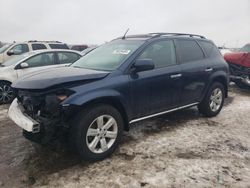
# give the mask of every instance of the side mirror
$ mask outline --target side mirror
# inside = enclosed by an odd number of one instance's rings
[[[20,67],[23,68],[28,68],[29,67],[28,63],[24,62],[20,64]]]
[[[154,69],[155,65],[154,67],[154,61],[153,63],[152,59],[137,59],[135,62],[134,66],[133,67],[136,73],[137,72],[138,72],[150,70]]]
[[[13,50],[9,50],[7,53],[8,56],[10,56],[14,55],[14,51]]]

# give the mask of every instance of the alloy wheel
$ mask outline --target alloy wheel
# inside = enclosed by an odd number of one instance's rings
[[[13,94],[13,90],[10,85],[4,84],[6,85],[1,85],[0,88],[0,102],[5,103],[7,103],[11,101],[13,97],[14,93]]]
[[[215,88],[212,92],[210,98],[210,102],[209,104],[212,111],[215,112],[219,110],[222,104],[223,97],[223,93],[220,88]]]
[[[86,138],[87,145],[90,150],[94,153],[103,153],[110,149],[113,145],[114,144],[117,137],[118,131],[118,126],[116,121],[112,116],[108,115],[102,115],[98,117],[90,124],[90,125],[87,131]]]

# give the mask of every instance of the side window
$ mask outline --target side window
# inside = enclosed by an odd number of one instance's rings
[[[219,51],[215,45],[209,42],[203,41],[199,41],[199,43],[203,49],[206,53],[208,57],[216,57],[221,56],[220,52]]]
[[[81,56],[75,53],[67,52],[58,52],[58,57],[60,64],[63,64],[72,63],[76,61],[81,58]]]
[[[165,40],[167,41],[162,41],[156,42],[148,46],[144,51],[139,57],[138,59],[152,59],[155,65],[155,68],[159,68],[164,67],[171,65],[176,64],[176,58],[175,49],[173,41],[169,40]]]
[[[44,44],[34,43],[36,44],[31,44],[33,50],[47,49],[45,45]]]
[[[65,44],[49,44],[50,48],[53,49],[69,49],[69,47]]]
[[[36,67],[43,66],[54,65],[54,53],[43,53],[32,57],[25,61],[29,66],[30,67]]]
[[[29,51],[28,45],[26,44],[20,44],[16,45],[9,50],[12,51],[13,51],[14,55],[19,55],[23,53],[25,53]]]
[[[177,40],[178,50],[181,62],[184,63],[192,61],[200,60],[204,58],[204,54],[203,54],[202,50],[196,42],[197,41],[191,40]]]

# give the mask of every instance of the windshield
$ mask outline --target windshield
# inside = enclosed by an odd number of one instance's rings
[[[245,45],[243,48],[240,49],[241,52],[250,52],[250,44]]]
[[[4,45],[4,46],[0,48],[0,53],[2,53],[6,51],[12,44],[8,44]]]
[[[71,65],[71,66],[76,67],[90,69],[98,70],[111,71],[117,69],[123,62],[124,61],[144,42],[142,41],[134,41],[120,40],[116,40],[103,45],[88,53],[80,59]]]
[[[24,54],[17,56],[10,59],[3,63],[2,66],[8,66],[15,65],[17,63],[21,60],[29,56],[27,55],[29,54]]]

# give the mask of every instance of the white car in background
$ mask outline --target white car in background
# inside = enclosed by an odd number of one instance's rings
[[[11,88],[11,84],[19,78],[25,75],[38,71],[44,70],[49,68],[65,66],[72,63],[76,61],[82,57],[81,53],[76,51],[70,50],[37,50],[39,51],[34,51],[23,54],[11,59],[0,65],[0,104],[5,104],[11,102],[15,96],[13,89]]]
[[[37,50],[48,49],[69,49],[68,45],[67,44],[56,41],[37,41],[33,40],[33,41],[18,43],[7,44],[0,48],[0,64],[12,58],[28,52]]]

